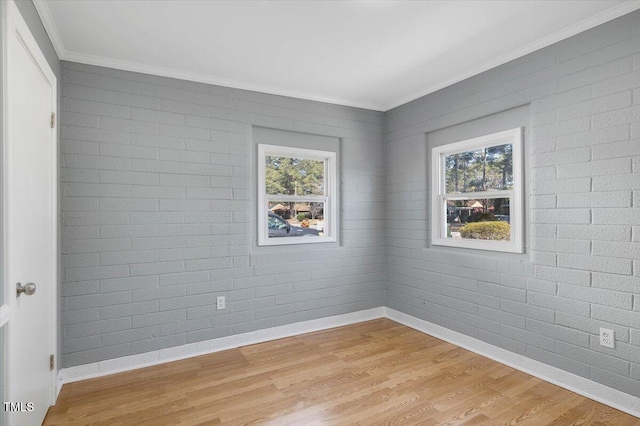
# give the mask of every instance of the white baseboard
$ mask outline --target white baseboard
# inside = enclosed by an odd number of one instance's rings
[[[531,359],[457,332],[398,311],[384,307],[384,313],[385,317],[422,332],[496,361],[546,381],[634,416],[640,418],[640,398],[635,397],[560,369]]]
[[[113,359],[62,369],[59,374],[59,385],[112,374],[146,367],[244,346],[341,326],[348,325],[384,317],[384,306],[367,310],[312,320],[225,337],[140,354]]]
[[[59,370],[58,372],[56,386],[55,385],[54,405],[56,404],[61,391],[62,387],[64,383],[62,377],[62,371],[64,370]]]
[[[622,392],[565,371],[514,353],[482,341],[386,307],[380,307],[367,310],[297,323],[231,336],[130,356],[62,369],[59,374],[58,391],[64,384],[160,364],[263,342],[385,317],[422,332],[496,361],[566,389],[640,418],[640,398]]]

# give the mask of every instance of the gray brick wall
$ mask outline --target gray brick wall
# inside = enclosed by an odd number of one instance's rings
[[[399,107],[386,113],[387,217],[386,306],[435,323],[640,397],[640,12],[636,12]],[[525,148],[531,176],[525,188],[530,208],[526,225],[527,252],[523,256],[428,247],[428,181],[426,133],[529,103],[531,114]],[[617,342],[615,350],[598,346],[599,327],[615,329]]]
[[[62,154],[61,185],[63,282],[62,287],[62,367],[72,366],[296,322],[382,306],[384,299],[384,181],[384,114],[356,109],[65,62],[62,66],[61,150]],[[250,152],[252,125],[342,138],[341,173],[341,245],[255,248],[255,239],[253,181]],[[227,310],[216,311],[216,296],[227,296]]]
[[[61,115],[63,255],[62,313],[63,367],[67,367],[284,324],[385,305],[640,397],[640,98],[640,12],[636,12],[394,109],[386,114],[78,64],[64,62]],[[514,255],[428,247],[428,204],[427,133],[527,104],[530,112],[525,145],[529,174],[525,189],[528,200],[525,255]],[[253,170],[250,159],[251,125],[340,137],[342,141],[341,247],[255,248]],[[614,328],[618,343],[614,350],[598,346],[598,327]],[[227,295],[227,311],[215,311],[215,296]]]

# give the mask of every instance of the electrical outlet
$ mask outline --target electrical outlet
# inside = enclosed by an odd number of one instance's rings
[[[600,345],[603,346],[610,348],[614,348],[615,342],[615,334],[613,330],[608,329],[600,328]]]
[[[226,300],[225,296],[218,296],[217,299],[217,310],[222,310],[226,309]]]

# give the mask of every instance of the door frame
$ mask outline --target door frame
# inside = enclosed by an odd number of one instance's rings
[[[51,84],[51,111],[57,118],[57,79],[13,0],[8,0],[4,2],[3,19],[4,19],[2,48],[3,60],[3,93],[2,166],[2,198],[3,254],[3,278],[5,295],[4,302],[7,307],[8,318],[4,327],[4,356],[5,400],[11,401],[15,376],[11,367],[13,360],[8,346],[13,334],[11,316],[16,300],[15,283],[10,281],[11,254],[8,250],[8,239],[11,233],[11,225],[7,211],[12,207],[8,205],[10,186],[9,163],[7,159],[8,147],[15,142],[10,139],[12,127],[12,112],[9,107],[12,94],[10,82],[12,78],[9,67],[10,41],[16,34],[40,70],[43,76]],[[51,303],[52,318],[48,319],[52,337],[49,346],[56,362],[51,373],[51,405],[55,404],[58,391],[57,383],[58,339],[58,151],[57,125],[54,120],[50,135],[50,142],[52,146],[52,180],[51,184],[52,196],[52,232],[51,239],[52,266],[49,279],[52,284]],[[11,413],[7,413],[11,425]]]

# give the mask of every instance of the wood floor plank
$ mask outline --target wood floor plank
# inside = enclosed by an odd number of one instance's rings
[[[387,319],[381,319],[244,347],[95,379],[64,385],[56,406],[49,410],[44,425],[133,425],[137,426],[188,425],[408,425],[511,425],[515,426],[564,425],[640,425],[639,419]]]

